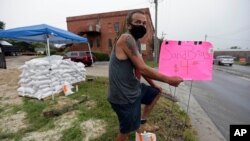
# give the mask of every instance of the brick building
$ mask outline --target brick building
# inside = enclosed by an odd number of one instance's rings
[[[118,35],[126,30],[126,17],[128,13],[129,12],[133,10],[126,10],[124,11],[118,11],[112,12],[102,13],[87,15],[77,16],[71,17],[67,17],[67,25],[68,31],[70,31],[81,36],[86,37],[88,38],[89,42],[89,44],[93,52],[100,52],[108,54],[110,54],[114,43]],[[148,8],[145,8],[141,9],[137,9],[144,11],[147,19],[147,32],[145,36],[141,39],[140,38],[141,43],[142,53],[144,59],[152,59],[153,40],[154,30],[149,9]],[[88,49],[86,44],[73,44],[70,48],[70,50],[88,50]]]

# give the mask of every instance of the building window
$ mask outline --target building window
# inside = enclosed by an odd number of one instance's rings
[[[146,50],[146,44],[141,43],[141,50],[144,51]]]
[[[98,49],[100,46],[100,39],[98,37],[96,40],[96,45]]]
[[[108,39],[108,45],[111,49],[112,47],[112,39]]]
[[[91,40],[89,40],[89,44],[92,49],[93,47],[93,41]]]
[[[114,24],[114,29],[117,34],[119,31],[119,23],[117,22],[115,23]]]

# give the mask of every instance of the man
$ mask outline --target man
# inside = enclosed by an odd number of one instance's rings
[[[144,12],[136,10],[129,13],[127,17],[127,32],[123,34],[118,38],[112,51],[110,59],[109,72],[109,90],[108,99],[113,109],[116,113],[119,121],[120,132],[116,138],[117,141],[125,141],[128,139],[129,133],[138,129],[141,123],[145,123],[149,114],[156,103],[160,96],[159,94],[162,89],[154,83],[151,79],[152,79],[167,83],[173,86],[178,86],[183,80],[179,77],[176,76],[172,77],[166,76],[157,72],[156,70],[150,67],[145,64],[141,55],[140,52],[138,39],[142,38],[146,33],[146,18]],[[140,83],[140,74],[144,77],[151,86],[149,86]],[[145,104],[144,110],[141,116],[141,104]]]

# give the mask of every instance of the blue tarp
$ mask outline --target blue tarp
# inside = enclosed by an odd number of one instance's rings
[[[87,38],[84,38],[73,33],[54,27],[44,24],[39,25],[29,26],[16,28],[5,30],[0,30],[0,38],[10,39],[28,42],[40,42],[47,43],[47,55],[50,56],[50,50],[49,43],[63,44],[74,43],[84,43],[88,42]],[[88,47],[90,52],[91,52],[90,47]]]
[[[84,43],[89,41],[87,39],[70,32],[54,27],[44,24],[40,24],[42,25],[38,25],[23,27],[16,28],[5,30],[0,30],[0,38],[12,39],[17,40],[29,42],[42,42],[46,43],[48,39],[49,41],[49,43],[65,44],[70,43]]]

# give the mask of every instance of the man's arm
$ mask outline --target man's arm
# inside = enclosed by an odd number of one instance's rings
[[[124,52],[129,59],[130,59],[141,74],[146,77],[152,79],[167,83],[173,86],[177,86],[183,81],[182,78],[176,76],[172,77],[167,76],[157,72],[157,71],[150,67],[145,64],[142,57],[139,52],[135,41],[133,37],[129,34],[123,34],[122,36],[122,40],[119,40],[123,43],[121,43],[123,52]]]
[[[161,91],[159,92],[162,92],[162,88],[153,81],[153,80],[142,75],[143,77],[150,85],[151,86],[159,90]]]
[[[153,80],[146,77],[142,75],[145,80],[151,85],[149,86],[156,87],[156,85],[153,81]]]

